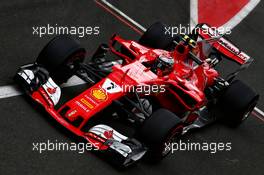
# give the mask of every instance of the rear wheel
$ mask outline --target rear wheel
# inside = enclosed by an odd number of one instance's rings
[[[147,157],[152,161],[158,161],[167,156],[170,152],[169,145],[173,140],[175,137],[181,135],[182,130],[183,126],[181,121],[176,115],[169,111],[161,108],[157,110],[144,122],[142,127],[137,134],[137,139],[144,143],[145,143],[148,148]]]
[[[60,35],[51,40],[43,49],[38,56],[36,62],[39,64],[44,66],[49,72],[54,81],[59,84],[66,82],[73,74],[75,68],[78,63],[83,62],[85,55],[85,49],[80,46],[80,44],[70,37],[65,35]]]
[[[169,33],[167,35],[166,33],[166,25],[160,22],[156,22],[148,28],[146,32],[143,34],[139,40],[139,44],[152,48],[157,49],[170,50],[171,47],[172,49],[174,37],[173,39]]]
[[[220,109],[222,115],[221,118],[224,122],[232,126],[237,126],[247,119],[250,115],[257,103],[259,98],[259,95],[251,88],[240,80],[234,80],[224,92],[219,99],[217,104],[217,108]]]

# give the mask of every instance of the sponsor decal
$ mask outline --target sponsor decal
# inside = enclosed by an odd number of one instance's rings
[[[247,61],[251,58],[248,55],[243,52],[238,48],[226,39],[222,37],[217,41],[221,46],[223,46],[224,47],[231,52],[237,56],[244,61]],[[202,28],[203,31],[209,29],[210,32],[207,34],[211,37],[219,36],[219,35],[216,30],[211,30],[208,25],[203,25]]]
[[[98,102],[97,102],[89,96],[87,95],[83,96],[85,97],[85,99],[89,100],[89,102],[95,106],[98,105]]]
[[[47,90],[47,91],[49,94],[53,94],[56,93],[56,89],[58,88],[54,87],[56,88],[52,88],[48,87]]]
[[[77,110],[75,110],[71,111],[68,115],[68,117],[72,117],[73,115],[77,113]]]
[[[88,107],[88,108],[93,109],[94,107],[91,103],[86,100],[87,99],[82,98],[80,101]]]
[[[100,142],[104,143],[106,141],[104,139],[97,135],[93,133],[89,132],[90,133],[85,134],[92,139],[94,139]]]
[[[108,131],[104,131],[104,136],[107,138],[105,139],[109,139],[113,138],[113,130],[106,130]]]
[[[240,50],[227,41],[221,38],[219,41],[219,43],[229,50],[230,51],[235,54],[238,55],[240,54]]]
[[[50,97],[45,90],[46,89],[40,88],[39,89],[39,90],[41,94],[48,103],[50,106],[54,105],[52,99],[51,101]]]
[[[86,112],[87,112],[91,111],[87,108],[87,106],[82,103],[78,101],[75,101],[76,106],[77,105]]]
[[[223,39],[221,39],[220,38],[219,43],[229,50],[230,51],[236,55],[240,58],[245,61],[247,61],[250,57],[246,55],[246,54],[242,52],[236,47],[229,42]]]
[[[61,91],[57,84],[50,78],[49,78],[47,82],[44,84],[42,86],[45,91],[54,104],[55,105],[59,102],[61,95]]]
[[[102,89],[96,88],[94,89],[92,89],[91,92],[92,97],[100,101],[104,101],[107,100],[108,96],[107,95]]]
[[[121,87],[111,80],[107,78],[105,82],[103,83],[102,87],[106,92],[112,94],[110,93],[114,93],[121,92],[122,91]]]

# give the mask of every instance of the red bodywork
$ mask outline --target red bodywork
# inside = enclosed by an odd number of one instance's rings
[[[115,100],[119,99],[124,96],[128,95],[128,92],[119,89],[114,92],[107,91],[104,85],[107,81],[114,82],[118,87],[127,86],[150,85],[165,85],[166,91],[162,93],[158,93],[150,94],[160,102],[162,106],[174,112],[179,116],[183,116],[186,112],[190,111],[190,114],[207,104],[207,100],[204,91],[206,87],[213,85],[215,78],[220,77],[217,71],[209,66],[209,64],[205,62],[201,65],[195,64],[192,60],[188,58],[190,48],[186,45],[184,53],[177,52],[177,48],[171,52],[163,50],[147,48],[133,41],[123,39],[118,36],[114,36],[111,40],[110,45],[111,51],[115,54],[121,56],[126,61],[121,65],[115,65],[112,72],[105,78],[66,103],[57,110],[54,108],[54,104],[45,90],[41,87],[32,93],[32,98],[41,104],[52,117],[65,127],[77,135],[83,137],[92,143],[101,138],[97,138],[81,130],[84,125],[96,114],[111,104]],[[142,63],[155,61],[159,55],[164,55],[172,57],[175,61],[174,67],[172,72],[165,76],[153,73],[149,68],[145,67]],[[132,59],[115,50],[113,46],[117,42],[119,43],[134,55]],[[76,120],[81,117],[82,121],[77,127],[70,123]],[[66,108],[68,108],[67,112],[62,117],[61,112]],[[102,144],[99,149],[106,149]]]

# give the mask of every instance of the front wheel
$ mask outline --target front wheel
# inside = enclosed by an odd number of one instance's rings
[[[181,135],[183,126],[181,121],[175,114],[165,109],[161,108],[153,112],[153,113],[143,124],[143,125],[137,133],[137,138],[147,146],[148,150],[147,154],[146,155],[149,159],[150,160],[155,162],[160,160],[167,156],[170,152],[169,145],[173,140],[177,136]]]
[[[74,66],[78,63],[83,62],[85,55],[85,49],[81,47],[79,43],[70,37],[66,35],[59,35],[52,39],[43,49],[38,56],[36,62],[41,65],[45,67],[49,72],[51,76],[57,84],[60,84],[66,82],[73,74]]]

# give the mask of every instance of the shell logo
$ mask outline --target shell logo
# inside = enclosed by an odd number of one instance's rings
[[[94,98],[98,100],[103,101],[107,100],[108,97],[106,93],[101,89],[92,89],[91,94]]]

